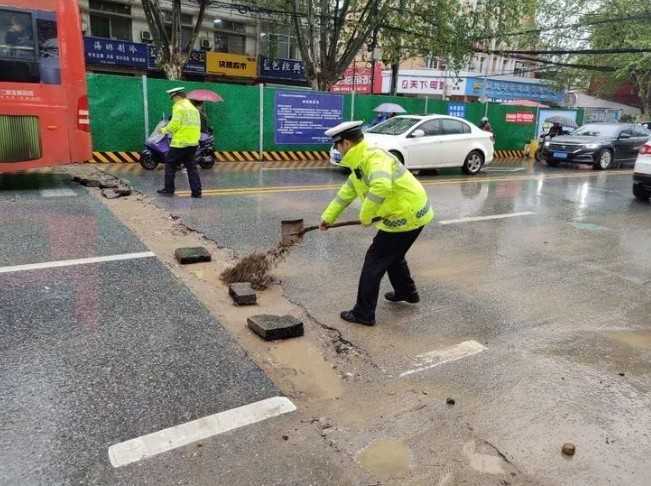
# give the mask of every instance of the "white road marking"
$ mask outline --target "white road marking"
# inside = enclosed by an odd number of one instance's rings
[[[431,351],[417,356],[416,361],[417,367],[401,373],[400,377],[406,376],[434,368],[443,364],[459,360],[479,353],[487,349],[485,346],[473,340],[469,340],[445,349]]]
[[[48,269],[90,264],[128,260],[155,257],[156,255],[151,252],[143,252],[139,253],[133,253],[113,255],[108,256],[66,260],[45,262],[41,263],[20,265],[14,266],[0,267],[0,274],[5,273],[11,273],[25,271]]]
[[[77,193],[71,189],[67,188],[60,188],[58,189],[43,189],[39,191],[41,196],[45,198],[62,197],[66,197],[77,196]]]
[[[109,447],[108,453],[111,464],[116,468],[136,462],[189,444],[216,435],[295,411],[296,407],[287,397],[273,397],[267,399],[184,423],[117,444]]]
[[[534,212],[527,211],[521,212],[501,214],[486,216],[470,217],[458,219],[449,220],[445,220],[439,221],[439,224],[444,225],[458,224],[461,223],[482,221],[491,220],[504,219],[535,214]]]
[[[523,171],[527,169],[526,167],[516,167],[512,168],[506,167],[487,167],[481,172],[502,172],[511,173]]]

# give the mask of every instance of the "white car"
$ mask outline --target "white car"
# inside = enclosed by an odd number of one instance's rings
[[[633,195],[639,200],[644,201],[648,201],[651,196],[651,140],[641,147],[634,169],[633,182]]]
[[[420,116],[404,115],[394,117],[365,131],[365,138],[370,144],[388,151],[401,161],[409,169],[420,169],[454,167],[461,167],[466,174],[473,175],[479,173],[482,167],[492,162],[494,155],[494,147],[491,133],[482,130],[473,124],[460,118],[438,115]],[[331,153],[331,162],[336,165],[339,154],[332,148]]]

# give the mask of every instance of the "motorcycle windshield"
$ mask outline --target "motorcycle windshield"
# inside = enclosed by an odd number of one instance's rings
[[[147,139],[147,143],[152,144],[157,144],[161,142],[167,135],[161,133],[161,129],[169,122],[166,120],[161,120],[156,126],[153,131]]]

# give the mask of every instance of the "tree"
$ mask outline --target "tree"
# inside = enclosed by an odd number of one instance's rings
[[[182,78],[183,68],[187,62],[202,25],[206,9],[211,0],[194,0],[198,7],[198,12],[190,40],[184,44],[182,34],[181,11],[181,0],[171,0],[172,8],[167,18],[161,9],[159,0],[142,0],[142,4],[149,29],[152,34],[154,44],[158,51],[158,63],[168,79],[173,80],[178,80]]]
[[[361,49],[377,36],[379,46],[384,52],[383,57],[396,64],[402,59],[413,54],[434,54],[444,56],[451,65],[458,67],[471,56],[476,43],[476,36],[487,36],[518,25],[525,12],[530,11],[535,0],[262,0],[257,3],[268,7],[268,12],[280,21],[291,22],[305,66],[307,78],[315,88],[326,90],[339,79]]]
[[[597,48],[617,47],[622,48],[646,48],[651,49],[651,31],[648,26],[651,9],[648,0],[601,0],[598,12],[598,18],[606,19],[615,17],[634,16],[640,17],[628,21],[609,24],[599,24],[592,26],[590,34],[590,40],[592,47]],[[595,56],[594,62],[605,63],[616,68],[614,72],[604,77],[612,83],[616,81],[629,81],[634,85],[641,101],[642,112],[647,115],[651,113],[651,53],[632,53],[628,54],[617,54],[601,56]]]

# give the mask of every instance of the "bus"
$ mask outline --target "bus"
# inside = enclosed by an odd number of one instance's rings
[[[86,87],[84,54],[78,0],[0,0],[0,173],[13,172],[34,168],[84,161],[91,158],[90,120]]]

